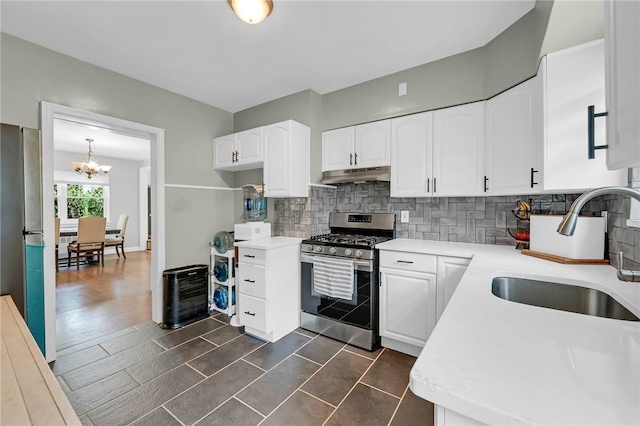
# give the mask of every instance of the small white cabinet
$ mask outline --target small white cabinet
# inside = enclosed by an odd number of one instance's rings
[[[470,262],[469,258],[446,256],[406,251],[402,247],[410,247],[420,243],[413,240],[404,243],[400,240],[393,240],[380,246],[380,275],[379,330],[382,346],[414,356],[418,356],[423,348],[456,289]],[[390,245],[400,250],[384,249],[385,245]]]
[[[640,165],[640,5],[639,1],[621,1],[605,0],[605,47],[606,81],[606,109],[608,113],[607,164],[609,169],[614,170]]]
[[[543,133],[542,94],[541,78],[536,76],[486,101],[485,120],[485,178],[484,191],[486,195],[507,195],[537,193],[542,192],[542,137]]]
[[[264,127],[264,140],[265,144],[263,177],[264,183],[264,197],[307,197],[310,180],[310,128],[292,120],[281,122]]]
[[[214,139],[214,169],[218,170],[237,171],[248,170],[261,167],[263,163],[263,128],[259,127],[245,131],[220,137]]]
[[[238,249],[238,314],[240,324],[244,326],[246,332],[264,340],[273,342],[278,340],[298,327],[300,322],[300,239],[283,237],[274,237],[235,243]]]
[[[627,185],[627,170],[610,171],[606,167],[606,152],[602,150],[595,151],[595,159],[588,159],[587,150],[588,131],[587,106],[594,105],[596,114],[605,110],[604,41],[598,40],[546,55],[542,62],[540,71],[544,82],[545,121],[544,150],[544,190],[553,192],[568,191],[578,192],[603,186]],[[606,145],[606,118],[599,118],[594,121],[595,139],[596,145]]]
[[[436,324],[436,256],[392,251],[380,251],[380,335],[382,339],[382,346],[403,352],[417,357]]]
[[[327,131],[322,133],[322,171],[341,170],[352,168],[360,168],[386,166],[390,165],[390,120],[383,120],[370,123]]]

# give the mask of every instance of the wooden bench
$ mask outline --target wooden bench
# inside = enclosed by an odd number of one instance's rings
[[[33,338],[24,320],[10,296],[1,296],[0,301],[0,324],[1,337],[0,346],[1,358],[0,362],[1,372],[0,425],[81,425],[80,421]]]

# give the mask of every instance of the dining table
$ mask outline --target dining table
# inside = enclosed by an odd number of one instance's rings
[[[73,237],[77,236],[77,227],[75,228],[61,228],[60,231],[60,237]],[[122,231],[121,230],[117,228],[107,228],[105,233],[108,235],[118,234]]]

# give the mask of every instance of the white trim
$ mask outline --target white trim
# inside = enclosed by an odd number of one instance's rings
[[[165,188],[174,188],[197,189],[211,190],[234,191],[238,191],[243,189],[241,188],[220,187],[214,186],[204,186],[194,185],[172,184],[164,184]]]
[[[640,228],[640,220],[630,219],[629,218],[626,222],[626,226],[636,228]]]
[[[146,247],[146,243],[148,236],[147,219],[148,221],[147,212],[147,186],[150,185],[150,166],[139,167],[139,244]]]
[[[338,187],[334,185],[319,184],[311,183],[308,185],[313,187],[326,188],[335,189]]]
[[[43,167],[43,188],[53,188],[54,119],[63,119],[84,124],[110,128],[114,131],[143,138],[150,140],[150,153],[152,196],[152,233],[154,240],[151,265],[152,320],[159,324],[162,320],[162,272],[165,268],[165,209],[164,186],[165,173],[164,148],[164,129],[133,122],[87,111],[42,101],[40,104],[41,116]],[[45,245],[44,256],[45,356],[48,362],[56,359],[56,319],[55,296],[55,267],[54,244]],[[43,208],[43,235],[45,243],[54,241],[54,208]],[[43,190],[43,206],[53,206],[53,190]]]

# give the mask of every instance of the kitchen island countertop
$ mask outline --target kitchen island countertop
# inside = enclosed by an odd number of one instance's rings
[[[616,277],[616,269],[607,265],[564,265],[523,255],[512,247],[403,239],[395,239],[378,245],[380,249],[472,258],[468,268],[411,372],[410,387],[415,394],[434,403],[483,423],[501,425],[528,424],[601,425],[640,424],[640,322],[616,320],[526,305],[500,299],[491,293],[491,281],[496,276],[508,276],[547,280],[593,288],[608,293],[640,318],[640,283],[621,282]]]

